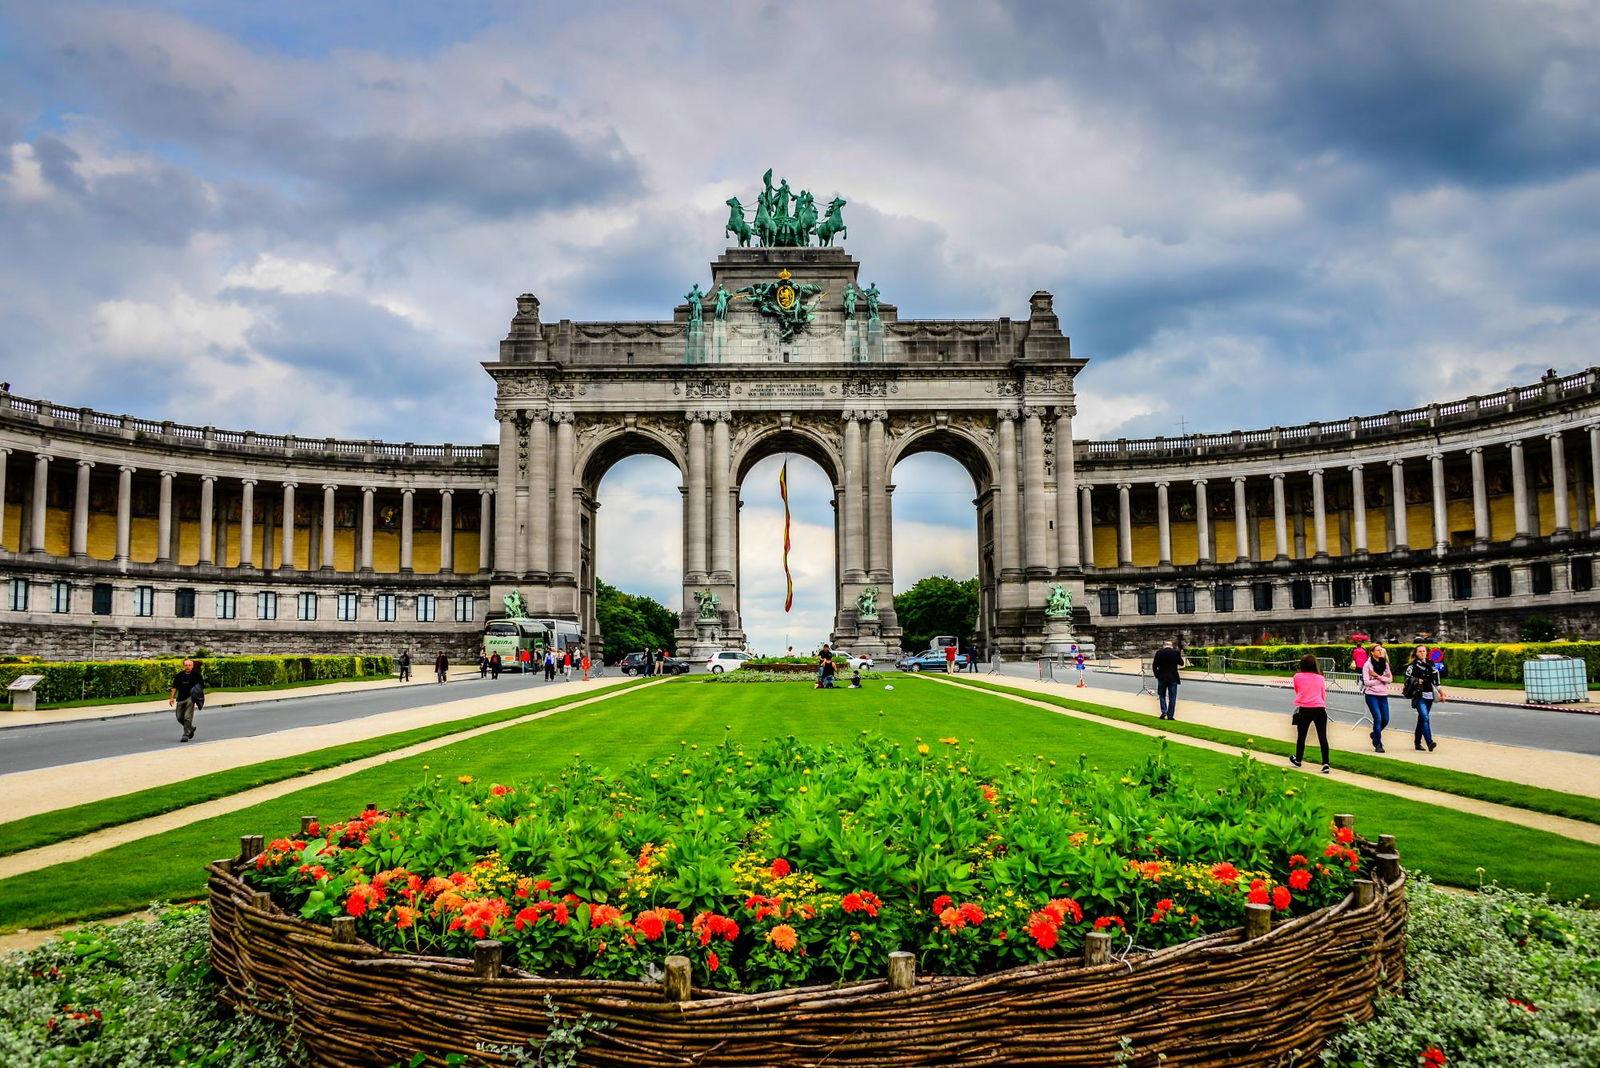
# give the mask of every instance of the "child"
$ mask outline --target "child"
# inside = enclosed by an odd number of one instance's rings
[[[1323,774],[1328,774],[1331,770],[1327,733],[1327,680],[1321,673],[1319,663],[1314,655],[1308,653],[1301,658],[1299,669],[1293,678],[1294,698],[1294,710],[1293,720],[1297,733],[1296,753],[1289,761],[1295,767],[1301,767],[1308,731],[1315,724],[1321,749]]]
[[[862,688],[862,683],[861,672],[859,667],[853,670],[850,684],[850,688]]]
[[[1077,674],[1077,687],[1082,688],[1086,687],[1086,658],[1080,650],[1074,657],[1074,664]]]

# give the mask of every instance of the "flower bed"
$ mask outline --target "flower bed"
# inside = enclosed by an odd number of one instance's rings
[[[752,668],[747,666],[736,670],[707,676],[702,680],[709,683],[727,684],[746,683],[815,683],[815,669],[787,670],[776,670],[769,668]]]
[[[1052,1063],[1104,1063],[1124,1032],[1149,1049],[1216,1050],[1209,1063],[1237,1063],[1240,1052],[1315,1048],[1347,1014],[1364,1019],[1380,981],[1399,978],[1404,899],[1390,887],[1357,882],[1363,860],[1349,827],[1328,828],[1286,777],[1241,759],[1228,797],[1200,792],[1161,753],[1120,777],[1039,758],[1024,765],[991,766],[950,739],[904,747],[865,735],[849,746],[803,747],[790,738],[748,753],[731,741],[609,774],[576,762],[554,782],[507,785],[435,779],[415,787],[389,815],[376,811],[246,850],[246,865],[212,868],[215,958],[235,998],[267,1014],[292,1015],[305,1043],[334,1063],[390,1063],[401,1053],[459,1050],[545,1026],[544,995],[568,1009],[594,1012],[617,1026],[594,1039],[596,1063],[668,1063],[692,1051],[708,1064],[796,1063],[831,1050],[829,1064],[934,1064],[958,1052],[969,1063],[1016,1062],[1026,1048]],[[659,977],[668,958],[682,958],[709,1010],[664,1004]],[[466,959],[487,939],[518,979],[474,986]],[[370,1027],[324,1017],[306,1005],[332,990],[372,1012]],[[932,975],[908,990],[885,990],[890,953],[903,947]],[[1083,968],[1113,943],[1133,964]],[[1236,928],[1249,917],[1256,934],[1279,922],[1273,934],[1241,944]],[[1106,1010],[1131,996],[1143,1006],[1131,1015]],[[1294,1011],[1266,1033],[1262,1013]],[[473,1001],[491,995],[503,1018]]]

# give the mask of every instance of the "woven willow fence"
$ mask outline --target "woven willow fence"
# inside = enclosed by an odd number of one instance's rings
[[[210,864],[211,957],[237,1007],[288,1025],[318,1065],[389,1066],[423,1051],[437,1065],[450,1053],[465,1054],[469,1063],[499,1063],[489,1046],[538,1045],[549,1025],[548,997],[567,1021],[584,1012],[611,1026],[586,1034],[580,1060],[585,1065],[847,1066],[1014,1065],[1104,1066],[1116,1062],[1124,1037],[1132,1044],[1123,1064],[1205,1066],[1312,1064],[1325,1039],[1349,1021],[1371,1018],[1374,995],[1403,978],[1406,905],[1399,859],[1388,836],[1359,846],[1374,874],[1337,905],[1274,925],[1270,907],[1249,905],[1247,926],[1118,960],[1107,935],[1090,934],[1081,959],[1053,960],[976,977],[914,976],[910,954],[894,954],[885,981],[750,994],[688,989],[687,960],[670,958],[665,984],[541,978],[501,965],[499,943],[479,942],[474,960],[392,954],[355,940],[353,920],[328,928],[285,913],[234,875],[234,868],[260,853],[260,837],[245,838],[240,858]]]

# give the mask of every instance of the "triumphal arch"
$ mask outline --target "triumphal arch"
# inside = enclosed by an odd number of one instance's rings
[[[973,479],[979,531],[980,643],[1014,653],[1044,649],[1071,635],[1071,605],[1082,601],[1081,545],[1073,462],[1074,377],[1087,361],[1073,357],[1047,291],[1030,296],[1026,319],[906,320],[835,239],[846,234],[839,197],[820,213],[810,193],[773,185],[768,172],[751,218],[733,197],[726,233],[736,242],[710,265],[709,284],[694,283],[669,321],[543,321],[537,297],[523,293],[497,361],[483,364],[497,384],[498,455],[491,601],[518,589],[533,615],[573,618],[595,635],[597,487],[610,465],[641,452],[666,458],[681,472],[684,499],[681,547],[662,544],[662,553],[682,551],[679,654],[743,644],[737,523],[740,484],[755,462],[779,452],[807,456],[824,471],[835,489],[836,603],[832,640],[853,650],[881,656],[899,651],[901,630],[895,612],[891,471],[907,455],[933,450],[956,459]]]

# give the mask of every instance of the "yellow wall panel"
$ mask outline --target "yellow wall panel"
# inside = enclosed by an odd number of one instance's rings
[[[1488,501],[1490,521],[1491,542],[1503,542],[1511,540],[1515,534],[1515,521],[1513,515],[1514,498],[1509,494],[1498,496],[1491,496]]]
[[[1114,526],[1098,523],[1093,530],[1095,565],[1102,568],[1117,567],[1117,532]]]
[[[20,552],[22,524],[24,520],[24,513],[21,505],[3,504],[4,513],[3,534],[0,538],[0,547],[13,552]]]
[[[65,556],[70,552],[70,532],[71,520],[70,513],[64,510],[46,509],[46,550],[50,555]]]
[[[90,558],[100,560],[114,560],[116,553],[116,515],[108,513],[92,512],[89,517],[87,549]]]
[[[1133,565],[1141,567],[1153,567],[1159,563],[1159,546],[1156,526],[1133,526],[1131,533]]]

